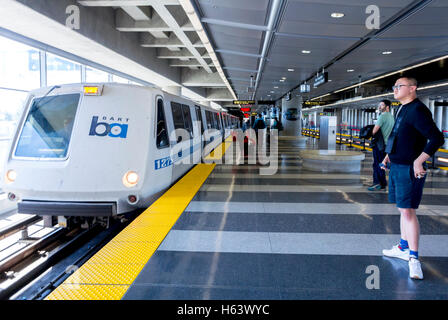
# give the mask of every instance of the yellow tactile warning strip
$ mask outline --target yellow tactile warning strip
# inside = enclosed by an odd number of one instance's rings
[[[68,278],[45,299],[47,300],[120,300],[168,233],[212,171],[216,164],[205,164],[197,165],[114,238]],[[221,159],[232,141],[230,136],[226,141],[206,158],[208,160]]]

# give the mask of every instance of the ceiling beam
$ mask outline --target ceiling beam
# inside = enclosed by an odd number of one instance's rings
[[[147,6],[151,5],[151,0],[78,0],[78,4],[79,3],[85,6],[115,7],[130,6]],[[179,5],[179,1],[177,0],[157,0],[163,5]]]
[[[169,51],[168,49],[164,48],[158,48],[158,53],[157,57],[161,59],[196,59],[195,55],[185,48],[183,48],[179,51],[175,52]],[[206,59],[211,57],[206,53],[202,55],[202,59]]]
[[[140,37],[140,44],[142,47],[167,48],[173,47],[180,48],[185,48],[186,46],[183,42],[178,39],[173,33],[169,34],[171,35],[165,39],[161,39],[156,37],[154,37],[147,33],[142,33]],[[192,45],[197,48],[203,48],[204,46],[202,42],[198,40],[194,42],[193,41]]]
[[[226,85],[222,79],[218,72],[212,73],[208,73],[202,69],[200,70],[193,70],[184,68],[182,69],[181,82],[183,86],[190,87],[221,87],[226,88]]]
[[[176,35],[179,40],[184,43],[186,47],[193,55],[208,73],[212,73],[213,72],[208,65],[204,58],[193,45],[191,41],[182,29],[178,21],[183,20],[176,13],[177,9],[180,15],[181,14],[185,15],[186,23],[191,25],[190,21],[183,10],[182,7],[178,6],[171,7],[172,9],[170,12],[165,5],[161,4],[159,0],[152,0],[151,5],[158,14],[164,20],[166,24],[172,28],[172,32]]]
[[[223,20],[214,19],[208,18],[202,18],[201,21],[202,22],[209,24],[219,25],[224,26],[237,28],[248,29],[253,30],[264,31],[268,30],[268,27],[263,25],[256,25],[241,23],[234,22]]]

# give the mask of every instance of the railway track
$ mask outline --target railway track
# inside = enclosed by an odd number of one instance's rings
[[[42,219],[36,216],[30,217],[0,230],[0,241],[21,233],[21,237],[16,242],[24,244],[21,248],[0,258],[0,300],[15,299],[42,299],[53,290],[70,275],[72,271],[77,269],[111,239],[135,217],[135,213],[130,215],[125,220],[117,219],[109,225],[95,224],[86,229],[78,225],[70,229],[57,227],[40,237],[29,237],[27,230]]]

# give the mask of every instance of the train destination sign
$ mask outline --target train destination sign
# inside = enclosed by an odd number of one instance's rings
[[[253,105],[255,104],[255,100],[233,100],[233,104],[236,105]]]
[[[319,106],[324,105],[327,103],[323,101],[304,101],[303,104],[303,106]]]

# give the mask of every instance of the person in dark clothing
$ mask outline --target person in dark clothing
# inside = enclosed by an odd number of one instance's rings
[[[373,185],[368,188],[369,191],[374,191],[384,189],[386,188],[387,184],[385,171],[381,169],[379,165],[385,157],[385,142],[388,138],[392,130],[394,123],[394,118],[390,112],[391,101],[387,100],[383,100],[379,103],[378,108],[381,113],[373,129],[372,134],[373,135],[372,142],[373,168]]]
[[[280,123],[277,117],[275,117],[273,122],[273,126],[272,124],[271,129],[276,129],[280,131],[283,130],[283,125],[282,127],[281,121]]]
[[[263,119],[261,114],[258,114],[257,118],[254,123],[253,128],[258,134],[258,129],[265,129],[266,127],[266,123],[265,125],[264,119]]]
[[[401,236],[400,243],[389,250],[383,250],[383,255],[398,258],[409,261],[409,277],[415,279],[423,279],[423,274],[418,256],[418,252],[420,229],[416,211],[421,201],[426,173],[426,162],[444,143],[444,136],[433,121],[431,111],[416,97],[417,81],[413,78],[403,77],[398,79],[393,87],[395,99],[399,100],[402,105],[397,113],[394,126],[387,142],[386,150],[387,154],[382,163],[383,170],[390,165],[389,184],[389,201],[395,203],[400,213],[400,224]]]

